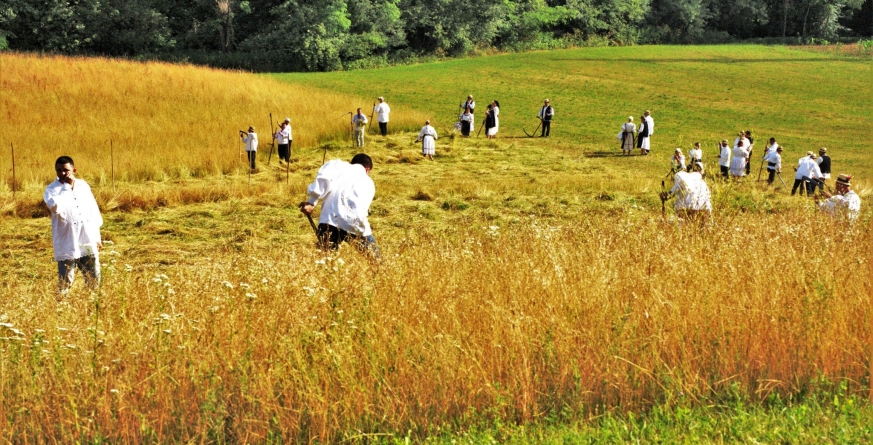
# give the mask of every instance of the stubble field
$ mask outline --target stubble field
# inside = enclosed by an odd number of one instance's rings
[[[636,440],[852,442],[870,440],[869,405],[873,314],[869,185],[861,137],[871,121],[869,105],[842,90],[869,95],[869,63],[777,48],[739,47],[689,48],[656,47],[582,50],[500,56],[384,70],[287,77],[307,98],[334,97],[321,127],[296,126],[301,142],[288,172],[274,161],[249,178],[236,170],[238,158],[199,147],[186,129],[198,121],[160,105],[147,111],[172,127],[159,139],[178,159],[148,148],[138,151],[136,166],[118,167],[115,191],[106,159],[89,150],[105,133],[69,132],[63,142],[104,209],[104,280],[99,293],[90,294],[78,283],[67,303],[55,303],[50,227],[39,200],[61,146],[24,139],[32,163],[13,201],[9,165],[4,163],[0,319],[0,437],[9,442],[300,442],[436,440],[603,441]],[[494,142],[448,136],[440,120],[436,162],[422,160],[408,131],[369,139],[366,151],[374,157],[377,194],[370,216],[385,259],[374,264],[347,247],[329,258],[314,250],[311,229],[295,208],[324,156],[349,159],[353,153],[338,116],[362,98],[385,94],[395,111],[396,128],[414,128],[416,120],[445,114],[470,91],[480,100],[501,93],[501,138]],[[735,184],[713,181],[715,224],[703,230],[663,215],[656,195],[674,143],[725,137],[748,126],[761,138],[772,134],[797,153],[825,145],[835,152],[835,170],[854,173],[865,207],[855,226],[832,222],[813,211],[810,201],[750,180]],[[283,85],[259,75],[121,63],[123,69],[152,70],[181,83],[193,72],[214,94],[192,97],[187,114],[225,116],[212,102],[227,85]],[[656,119],[655,153],[648,157],[617,158],[615,134],[624,117],[652,108]],[[561,117],[550,140],[519,138],[523,102],[532,116],[543,95],[550,95]],[[658,67],[650,92],[651,105],[619,93],[637,74],[608,66],[615,63]],[[565,69],[562,94],[541,90],[538,82],[509,79],[527,69],[527,80],[538,76],[545,59]],[[242,114],[216,130],[232,143],[239,121],[264,120],[268,109],[237,95]],[[46,92],[21,81],[20,103],[44,99]],[[100,63],[99,72],[115,72],[114,61],[68,61],[76,70]],[[714,112],[725,119],[694,125],[713,109],[700,103],[707,98],[723,104]],[[60,97],[82,109],[101,110],[105,101]],[[4,99],[5,115],[38,113]],[[777,52],[782,67],[794,67],[794,76],[781,76],[768,52]],[[773,96],[781,100],[778,110],[810,109],[773,117]],[[19,145],[17,133],[4,129],[1,142]],[[538,430],[549,425],[574,425],[573,432]],[[122,126],[127,116],[120,109],[107,117]],[[204,163],[228,166],[186,175]],[[588,76],[588,86],[569,93],[576,79]],[[751,103],[731,104],[736,97],[764,97]],[[458,78],[472,83],[447,92]],[[146,104],[153,95],[144,90],[136,97]],[[173,139],[192,141],[177,149]]]

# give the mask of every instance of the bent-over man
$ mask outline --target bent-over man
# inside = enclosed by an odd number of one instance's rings
[[[354,156],[350,163],[340,160],[329,161],[320,168],[313,183],[307,188],[308,200],[300,204],[301,212],[310,216],[319,201],[323,202],[317,231],[320,249],[335,251],[341,242],[348,242],[363,252],[368,252],[378,259],[380,255],[368,220],[369,208],[375,195],[375,186],[369,174],[373,166],[372,160],[368,155],[361,153]]]
[[[805,187],[801,190],[801,194],[804,194],[804,188],[808,196],[812,196],[815,190],[815,185],[814,181],[818,181],[822,176],[818,165],[814,159],[815,155],[812,151],[808,151],[806,155],[798,161],[798,166],[794,168],[795,172],[795,181],[792,188],[791,195],[793,196],[802,183]]]
[[[58,301],[68,294],[73,283],[77,267],[82,271],[87,286],[93,290],[100,284],[100,266],[98,253],[102,248],[100,229],[103,223],[99,208],[89,185],[84,180],[74,177],[77,172],[73,159],[67,156],[60,156],[55,163],[56,180],[45,188],[43,199],[51,213],[54,259],[58,264]]]
[[[712,209],[710,192],[703,176],[703,165],[700,161],[692,165],[693,172],[679,171],[674,176],[674,185],[669,192],[661,192],[660,197],[663,202],[675,196],[674,210],[680,218],[688,220],[699,220],[704,224],[711,216]]]
[[[772,185],[777,174],[781,173],[781,155],[784,149],[780,146],[776,146],[772,151],[768,151],[763,157],[763,161],[767,162],[768,180],[767,179],[768,184]]]

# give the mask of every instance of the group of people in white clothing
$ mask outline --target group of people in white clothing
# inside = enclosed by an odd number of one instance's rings
[[[651,149],[651,137],[654,132],[654,121],[650,111],[646,110],[643,114],[639,129],[637,129],[633,116],[629,116],[627,121],[621,127],[621,131],[617,134],[617,138],[621,141],[621,148],[623,155],[630,155],[635,147],[640,149],[640,155],[648,155]]]

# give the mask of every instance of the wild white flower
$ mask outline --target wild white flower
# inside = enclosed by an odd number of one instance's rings
[[[171,332],[171,330],[170,329],[166,329],[161,332],[164,332],[166,334],[170,334]]]
[[[257,298],[255,294],[251,293],[246,293],[245,296],[251,300],[253,300]]]
[[[325,264],[325,260],[321,259],[323,260],[316,260],[315,263],[317,265],[323,265]]]
[[[12,323],[4,322],[0,322],[0,327],[12,328],[14,326]]]
[[[133,267],[131,265],[127,264],[125,264],[125,266],[124,270],[127,272],[131,272],[133,269]]]
[[[172,295],[176,294],[175,293],[174,289],[170,288],[167,291],[168,294]]]
[[[120,256],[120,253],[114,250],[112,250],[107,252],[107,255],[114,256]]]
[[[171,317],[169,314],[163,313],[159,315],[160,318],[164,320],[168,320],[172,318]]]
[[[165,274],[158,274],[157,276],[163,279],[164,280],[169,280],[168,276]]]
[[[343,259],[342,258],[338,258],[336,261],[336,264],[339,266],[343,266],[345,263]]]
[[[220,283],[229,289],[233,289],[234,287],[231,283],[227,281],[222,281],[224,282]]]
[[[246,283],[240,283],[239,286],[241,288],[246,289],[250,288],[250,285]]]
[[[101,367],[101,370],[104,372],[106,372],[110,370],[110,367],[106,365],[105,365]]]
[[[153,282],[158,283],[162,283],[162,282],[161,278],[157,277],[154,277],[152,280]]]
[[[116,395],[120,393],[118,389],[112,388],[114,389],[110,389],[110,393],[115,394],[116,394]]]
[[[268,282],[268,279],[266,278],[264,278],[260,281],[265,284],[269,283]]]

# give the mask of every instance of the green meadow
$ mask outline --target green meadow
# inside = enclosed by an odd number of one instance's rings
[[[617,152],[616,134],[629,115],[638,123],[643,110],[651,110],[655,120],[654,153],[672,155],[672,148],[681,147],[685,153],[692,143],[700,140],[707,156],[716,154],[714,144],[724,138],[732,142],[738,130],[752,129],[759,151],[769,137],[775,137],[786,149],[783,161],[789,165],[808,151],[828,146],[837,170],[844,169],[867,177],[873,170],[865,154],[870,145],[870,130],[873,126],[873,61],[868,57],[854,57],[774,46],[727,45],[719,46],[650,46],[593,48],[488,56],[382,69],[316,74],[278,74],[276,78],[369,98],[384,96],[399,114],[406,106],[431,117],[438,129],[448,129],[454,123],[459,106],[469,93],[475,96],[480,117],[487,103],[496,98],[501,105],[500,137],[524,137],[523,126],[530,133],[537,124],[535,117],[544,98],[550,98],[556,110],[552,139],[572,144],[579,153]]]

